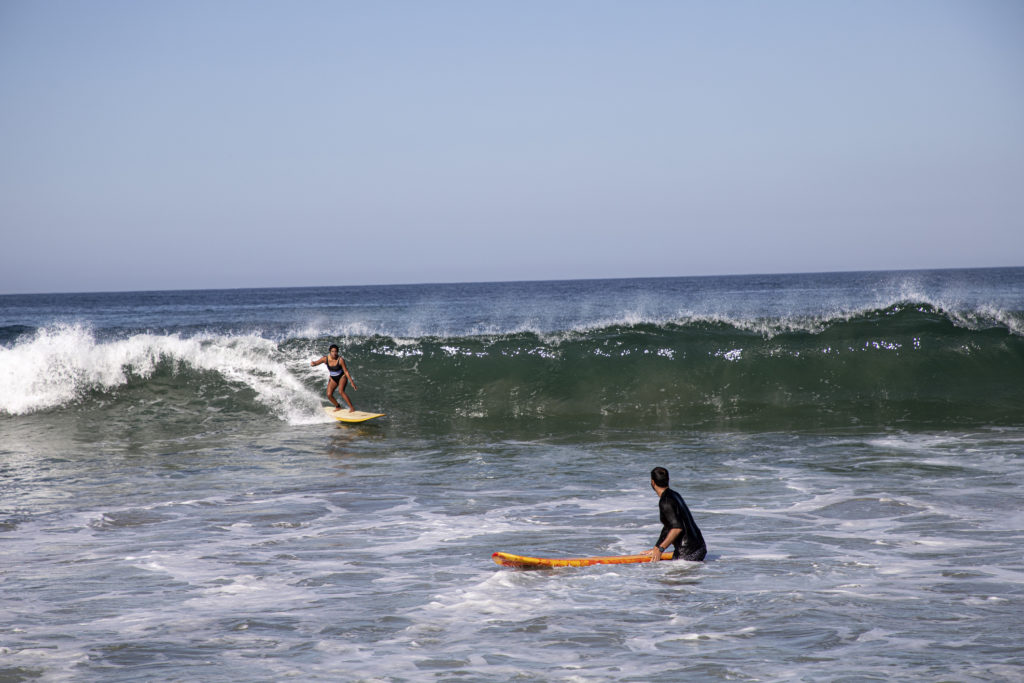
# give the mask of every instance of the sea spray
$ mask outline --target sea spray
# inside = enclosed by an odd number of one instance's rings
[[[1017,331],[1016,313],[953,315],[922,302],[902,302],[889,307],[824,318],[737,321],[702,316],[667,322],[617,322],[546,333],[531,331],[407,338],[383,335],[292,337],[276,340],[253,334],[136,334],[102,340],[88,326],[60,325],[39,329],[0,349],[0,411],[14,415],[118,397],[127,402],[147,382],[158,380],[185,406],[203,410],[199,386],[213,386],[212,395],[235,395],[246,410],[294,424],[320,422],[326,374],[308,364],[337,339],[361,390],[351,395],[358,406],[387,412],[406,426],[427,431],[470,428],[488,429],[540,421],[545,431],[579,430],[601,425],[671,428],[707,427],[785,429],[796,426],[874,424],[1015,424],[1023,418],[1024,384],[1007,378],[1024,376],[1024,338]]]
[[[157,376],[165,377],[184,394],[195,384],[195,373],[211,373],[233,391],[251,390],[267,410],[285,420],[296,423],[322,421],[310,418],[318,403],[315,396],[282,362],[276,343],[255,335],[231,336],[205,334],[187,337],[181,335],[135,334],[122,339],[98,341],[93,330],[80,324],[43,328],[23,337],[10,347],[0,347],[0,412],[15,415],[63,407],[67,403],[87,401],[118,393],[126,393]]]

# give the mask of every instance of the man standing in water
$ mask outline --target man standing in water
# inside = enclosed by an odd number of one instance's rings
[[[659,504],[660,518],[663,528],[655,547],[649,552],[653,561],[661,561],[662,553],[671,545],[675,546],[673,559],[682,559],[692,561],[702,561],[706,554],[706,546],[702,535],[691,514],[689,509],[680,494],[669,488],[669,473],[664,467],[655,467],[651,472],[651,486],[659,496]]]
[[[336,411],[341,411],[341,406],[334,397],[334,393],[337,389],[349,408],[349,412],[354,412],[354,406],[345,392],[346,385],[351,381],[353,390],[358,389],[350,375],[344,360],[339,354],[338,346],[332,344],[329,348],[329,354],[311,362],[311,367],[326,363],[329,371],[329,381],[327,387],[327,397],[334,406]]]

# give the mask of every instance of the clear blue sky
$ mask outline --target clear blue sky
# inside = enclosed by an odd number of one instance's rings
[[[646,276],[1024,265],[1024,1],[974,0],[692,2],[684,1],[350,2],[4,0],[0,5],[0,293]]]

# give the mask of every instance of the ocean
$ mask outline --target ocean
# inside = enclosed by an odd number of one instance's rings
[[[1024,268],[428,285],[0,296],[0,681],[338,681],[1022,680],[1024,669]],[[708,544],[708,560],[517,572],[492,563],[493,551],[553,557],[625,554],[651,549],[661,527],[649,472],[660,464],[686,500]],[[359,390],[348,389],[356,408],[388,414],[361,426],[338,424],[323,414],[327,370],[309,364],[338,343]]]

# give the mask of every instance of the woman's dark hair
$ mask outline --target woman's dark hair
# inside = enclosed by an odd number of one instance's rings
[[[329,348],[329,351],[333,350],[337,350],[339,348],[336,344],[332,344]]]
[[[651,472],[651,478],[657,487],[668,487],[669,483],[669,472],[663,467],[655,467]]]

